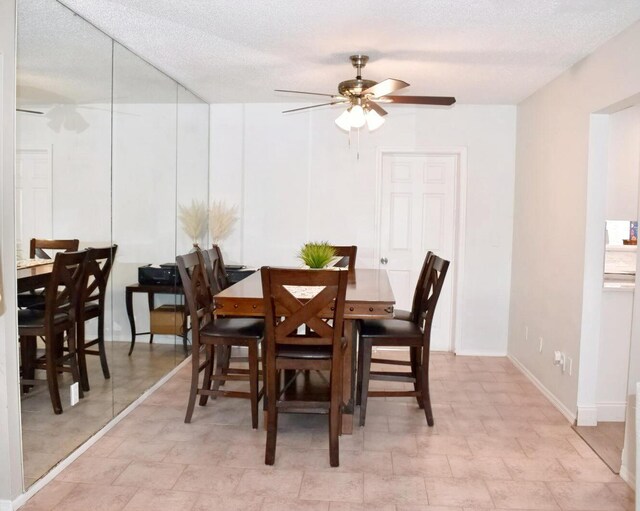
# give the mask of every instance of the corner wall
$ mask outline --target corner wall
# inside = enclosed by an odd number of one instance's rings
[[[0,319],[0,511],[9,510],[13,507],[11,503],[22,491],[22,467],[18,379],[16,311],[15,295],[16,291],[14,215],[14,153],[15,123],[15,2],[8,0],[0,3],[0,162],[2,170],[0,174]]]
[[[604,227],[587,223],[589,190],[598,180],[588,173],[590,169],[589,153],[590,117],[593,113],[614,111],[622,107],[621,102],[640,93],[640,68],[637,64],[637,50],[640,46],[640,21],[630,27],[521,103],[518,108],[513,253],[509,334],[509,354],[520,362],[570,413],[575,414],[578,406],[578,384],[581,370],[586,369],[579,367],[581,339],[586,347],[595,325],[599,325],[599,308],[595,308],[592,294],[602,290],[588,284],[593,265],[588,266],[585,274],[585,257],[591,253],[585,248]],[[572,375],[564,374],[553,363],[553,350],[563,351],[574,360]],[[539,337],[544,338],[542,354],[538,352]]]
[[[372,134],[363,129],[359,139],[355,133],[350,137],[335,126],[334,120],[341,112],[339,108],[323,108],[313,111],[283,115],[282,110],[302,106],[297,104],[229,104],[211,105],[211,198],[239,205],[241,218],[232,236],[222,244],[226,261],[253,265],[298,265],[295,256],[300,246],[308,240],[326,239],[336,244],[358,244],[358,266],[377,267],[376,248],[377,151],[381,149],[409,150],[467,147],[466,246],[462,299],[464,311],[458,345],[460,354],[506,355],[511,251],[515,141],[515,106],[456,105],[450,109],[426,108],[390,105],[386,123]]]

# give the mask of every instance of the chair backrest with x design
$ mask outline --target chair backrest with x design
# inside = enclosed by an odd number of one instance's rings
[[[221,258],[221,253],[218,246],[214,245],[212,248],[202,251],[203,256],[208,279],[211,289],[212,295],[214,295],[225,289],[229,285],[224,266],[224,263]]]
[[[201,251],[198,249],[194,252],[177,256],[176,260],[182,283],[184,293],[188,307],[191,321],[193,341],[193,350],[200,344],[199,337],[199,333],[202,327],[212,321],[212,313],[213,305],[207,273],[205,269],[204,258]]]
[[[50,239],[40,239],[32,238],[30,241],[30,247],[29,256],[32,260],[37,257],[43,259],[50,259],[53,257],[44,250],[58,251],[78,251],[79,245],[79,239],[73,239],[56,240]]]
[[[85,303],[98,300],[102,307],[103,305],[108,281],[118,246],[115,244],[109,247],[99,248],[89,248],[78,303],[78,307],[83,307]]]
[[[420,319],[421,313],[420,309],[422,304],[422,298],[425,288],[425,282],[428,272],[429,264],[434,252],[428,251],[423,262],[414,293],[411,310],[411,320],[415,323],[420,323]]]
[[[351,280],[355,279],[355,268],[357,252],[357,246],[332,246],[335,252],[335,255],[343,258],[335,265],[338,267],[347,267],[349,272],[349,277]],[[344,259],[346,258],[346,265]]]
[[[343,320],[346,289],[348,278],[348,270],[325,270],[279,269],[264,267],[261,270],[263,293],[265,300],[265,336],[268,342],[287,345],[339,345],[343,335]],[[306,334],[298,334],[299,327],[304,325],[308,327]]]
[[[425,334],[430,333],[437,303],[440,296],[450,262],[435,255],[432,255],[428,262],[427,267],[421,300],[419,320],[424,321],[424,330]]]
[[[76,252],[60,252],[56,254],[50,280],[47,286],[45,294],[45,323],[49,323],[52,327],[55,314],[62,313],[68,314],[71,321],[75,321],[75,314],[80,292],[88,251],[84,250]]]

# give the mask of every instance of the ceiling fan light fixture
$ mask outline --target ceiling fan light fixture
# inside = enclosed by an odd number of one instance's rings
[[[336,125],[343,130],[349,132],[351,128],[350,119],[350,109],[346,109],[335,121]]]
[[[366,123],[368,128],[370,132],[374,131],[384,124],[385,120],[384,117],[380,116],[376,111],[372,110],[368,110],[366,114]]]
[[[350,110],[349,116],[349,120],[351,127],[356,128],[360,128],[364,126],[366,119],[364,110],[361,105],[355,104]]]

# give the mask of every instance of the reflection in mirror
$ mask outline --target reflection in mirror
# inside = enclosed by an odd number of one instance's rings
[[[605,248],[605,265],[604,272],[606,280],[633,280],[636,270],[637,234],[638,236],[638,221],[621,220],[607,220],[606,225]]]
[[[36,264],[23,261],[33,256],[54,257],[56,250],[46,249],[30,255],[31,238],[79,240],[79,249],[90,247],[107,247],[111,245],[111,142],[111,66],[112,40],[58,3],[48,0],[20,0],[18,4],[17,104],[22,108],[43,114],[17,112],[16,169],[16,233],[19,265]],[[42,384],[24,385],[21,404],[24,459],[25,486],[30,485],[112,418],[112,380],[104,377],[98,356],[87,356],[87,372],[91,389],[77,405],[71,407],[71,385],[74,379],[71,373],[53,374],[58,383],[62,414],[55,415],[45,370],[40,370],[48,365],[42,358],[49,348],[68,353],[69,342],[34,335],[28,329],[31,323],[43,324],[51,312],[44,307],[45,281],[28,274],[38,269],[51,271],[52,265],[43,265],[19,270],[19,326],[22,377],[40,379]],[[87,321],[86,340],[97,337],[97,319]],[[106,364],[113,363],[107,347]],[[104,320],[110,330],[111,317],[107,315]],[[70,357],[62,365],[72,367]]]
[[[17,94],[19,111],[17,115],[17,161],[16,200],[20,342],[21,395],[25,486],[32,484],[186,358],[189,346],[180,285],[175,280],[174,263],[176,254],[191,251],[193,242],[206,243],[207,228],[197,240],[181,231],[178,219],[179,206],[208,203],[208,167],[209,105],[54,0],[19,0],[18,5],[18,73]],[[53,286],[55,275],[53,260],[59,251],[106,247],[102,252],[92,251],[69,267],[82,268],[86,297],[84,319],[49,339],[34,330],[25,330],[27,321],[43,323],[54,308],[45,304],[48,297],[60,297]],[[102,339],[82,356],[69,332],[76,332],[76,341]],[[59,240],[60,244],[47,242],[37,251],[31,250],[31,239]],[[152,396],[147,404],[168,404],[182,409],[185,403],[163,403],[161,394]],[[44,354],[58,359],[49,372],[49,385]],[[83,391],[76,401],[71,388],[76,381]],[[60,401],[48,389],[58,384]],[[99,322],[100,307],[104,306],[104,322]],[[113,268],[108,276],[106,270],[113,257]],[[61,303],[58,312],[68,314]]]

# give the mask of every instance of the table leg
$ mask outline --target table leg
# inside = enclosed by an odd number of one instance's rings
[[[131,290],[127,288],[125,297],[127,314],[129,321],[131,332],[131,340],[130,349],[128,355],[130,356],[132,353],[135,345],[136,335],[135,319],[133,311],[133,307],[132,298],[133,294]]]
[[[345,337],[347,342],[343,356],[343,405],[342,428],[342,434],[352,434],[353,430],[354,400],[353,378],[355,366],[355,357],[354,359],[356,329],[354,320],[344,320]]]
[[[154,309],[154,293],[150,292],[148,294],[149,318],[151,318],[151,313]],[[153,339],[154,335],[151,331],[151,326],[150,328],[150,337],[149,344],[153,343]]]

